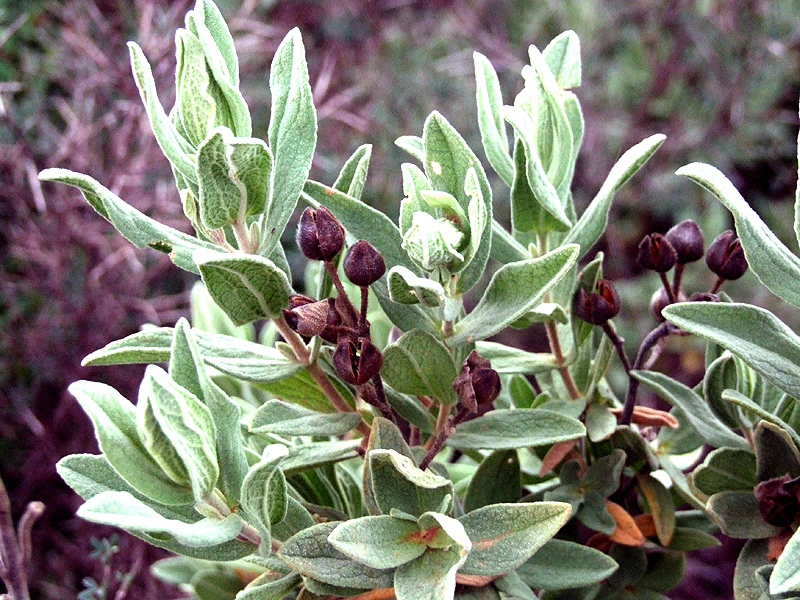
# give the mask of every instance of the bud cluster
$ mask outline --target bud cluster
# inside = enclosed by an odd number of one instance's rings
[[[786,527],[793,524],[800,514],[800,477],[793,479],[787,474],[782,477],[772,479],[759,483],[754,491],[762,517],[768,523],[777,527]]]

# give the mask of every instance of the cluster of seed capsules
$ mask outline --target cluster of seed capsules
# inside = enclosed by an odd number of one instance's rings
[[[664,285],[654,293],[650,303],[650,311],[657,320],[664,321],[661,310],[670,304],[681,301],[719,301],[717,293],[723,282],[740,278],[749,269],[741,243],[732,230],[723,231],[705,250],[703,234],[696,222],[690,219],[679,223],[664,234],[652,233],[645,236],[639,244],[637,262],[641,267],[659,273]],[[620,307],[619,295],[608,280],[598,279],[594,290],[590,292],[582,288],[577,289],[575,300],[575,313],[580,319],[595,325],[602,325],[618,314]],[[680,287],[684,265],[700,260],[704,255],[707,267],[718,277],[710,291],[694,293],[687,298]],[[668,281],[667,273],[674,269],[673,282]]]
[[[288,309],[283,310],[284,319],[293,330],[307,338],[319,335],[322,339],[335,345],[332,362],[338,376],[350,385],[363,386],[372,380],[376,389],[362,388],[363,397],[386,412],[389,408],[384,398],[374,398],[375,393],[382,397],[382,383],[378,380],[383,361],[382,353],[370,340],[370,326],[367,316],[369,286],[380,279],[386,271],[385,262],[379,251],[366,240],[358,240],[349,247],[342,261],[342,268],[347,279],[362,290],[360,312],[355,308],[342,287],[334,260],[344,246],[346,232],[334,215],[324,205],[316,209],[310,207],[305,209],[299,221],[296,237],[297,246],[308,259],[322,261],[337,290],[337,296],[318,300],[305,295],[295,294],[290,297]],[[491,367],[489,361],[473,351],[464,362],[460,374],[452,384],[466,414],[476,414],[478,405],[490,405],[499,394],[501,385],[499,375]]]

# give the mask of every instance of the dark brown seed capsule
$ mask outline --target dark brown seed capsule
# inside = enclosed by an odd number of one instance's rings
[[[656,233],[651,233],[644,237],[638,248],[637,261],[641,267],[659,272],[668,272],[675,264],[677,259],[677,255],[675,250],[670,243],[662,234]]]
[[[385,262],[379,251],[366,240],[358,240],[349,248],[343,261],[343,269],[346,276],[353,284],[364,287],[370,285],[381,278],[386,270]]]
[[[587,292],[584,288],[579,288],[576,293],[575,306],[576,315],[582,320],[594,325],[602,325],[619,313],[620,307],[620,301],[619,296],[614,287],[608,280],[598,279],[596,287],[598,291]]]
[[[301,215],[296,236],[296,242],[305,256],[312,260],[331,261],[344,245],[345,235],[344,229],[331,212],[325,206],[321,206],[316,210],[310,207],[306,208]]]
[[[300,334],[309,337],[320,334],[326,327],[328,323],[329,304],[327,300],[324,300],[315,302],[303,304],[293,309],[289,310],[284,309],[283,314],[289,326]]]
[[[759,483],[754,491],[762,517],[766,522],[777,527],[786,527],[793,523],[800,507],[800,477],[792,479],[788,474],[782,477],[772,479]]]
[[[665,235],[666,239],[672,246],[676,253],[678,263],[685,264],[696,261],[703,257],[704,253],[704,240],[702,231],[694,220],[688,219],[679,223],[670,229]]]
[[[479,355],[474,349],[464,362],[460,373],[453,382],[453,387],[458,397],[459,404],[473,413],[478,410],[478,406],[489,404],[495,400],[501,391],[501,383],[498,373],[492,368],[489,360]]]
[[[379,372],[382,365],[382,353],[367,338],[360,338],[357,345],[346,339],[338,343],[333,355],[333,363],[337,373],[344,381],[353,385],[361,385],[367,382]]]
[[[710,245],[706,253],[706,262],[710,270],[719,277],[726,280],[734,280],[739,278],[746,272],[748,265],[741,242],[730,229],[719,235]]]

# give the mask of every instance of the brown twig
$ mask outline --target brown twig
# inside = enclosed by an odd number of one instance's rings
[[[30,600],[27,577],[27,571],[32,553],[31,544],[31,530],[35,522],[44,510],[44,505],[40,502],[32,502],[28,504],[24,513],[20,519],[17,530],[15,531],[11,514],[10,501],[4,483],[0,477],[0,577],[5,583],[8,593],[2,597],[11,600]]]

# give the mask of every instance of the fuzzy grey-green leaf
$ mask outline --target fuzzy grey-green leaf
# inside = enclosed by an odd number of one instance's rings
[[[584,436],[586,431],[582,423],[578,420],[550,410],[542,409],[498,409],[472,420],[460,424],[453,435],[448,440],[448,444],[461,450],[474,449],[507,449],[531,446],[543,446]]]
[[[494,504],[477,509],[459,519],[472,543],[472,549],[460,571],[467,574],[490,576],[504,574],[518,567],[526,561],[548,540],[553,537],[569,518],[571,511],[571,505],[561,502],[535,502],[531,503]]]
[[[733,185],[718,169],[704,163],[692,163],[679,169],[676,174],[687,177],[716,196],[733,214],[737,231],[750,267],[762,283],[776,295],[795,306],[800,307],[800,288],[795,284],[800,278],[800,259],[789,250],[768,227],[742,197]]]
[[[293,28],[279,45],[272,62],[270,76],[270,89],[272,97],[271,112],[268,133],[269,145],[273,155],[273,170],[272,191],[262,223],[262,231],[269,232],[259,252],[266,255],[278,242],[295,207],[310,169],[316,143],[317,123],[303,44],[299,29]]]
[[[181,232],[156,221],[136,210],[91,177],[64,169],[44,169],[39,176],[40,180],[61,182],[78,188],[92,207],[104,218],[111,222],[125,238],[139,248],[151,247],[169,254],[172,261],[181,268],[196,273],[200,272],[192,259],[192,253],[197,249],[215,250],[216,246]]]
[[[83,409],[92,420],[100,449],[116,472],[134,488],[146,496],[167,505],[185,504],[192,501],[192,494],[190,488],[177,485],[165,474],[146,449],[139,435],[136,424],[136,415],[133,405],[110,386],[101,383],[85,381],[79,381],[70,385],[69,390],[77,399]]]
[[[684,411],[690,424],[706,442],[716,447],[748,448],[748,444],[745,439],[735,434],[711,412],[704,400],[690,388],[661,373],[650,371],[632,371],[631,375],[643,382],[671,404],[678,406]]]
[[[721,303],[680,303],[665,308],[661,314],[680,327],[714,342],[738,356],[776,386],[793,397],[800,397],[800,338],[773,314],[767,310],[747,304]]]
[[[453,335],[447,338],[448,345],[456,346],[490,337],[515,321],[540,303],[546,294],[570,268],[578,257],[578,248],[574,245],[568,245],[559,248],[539,258],[511,263],[502,267],[494,274],[477,306],[463,319],[455,325]]]
[[[239,325],[263,318],[278,318],[281,314],[281,310],[287,306],[291,288],[285,273],[270,260],[257,255],[228,255],[216,252],[198,251],[193,257],[198,266],[209,293],[228,315],[235,324]]]
[[[368,452],[367,458],[371,484],[377,506],[382,514],[389,514],[391,509],[398,509],[408,514],[418,516],[425,512],[438,510],[440,506],[447,496],[453,497],[453,489],[452,482],[428,470],[422,472],[411,459],[393,450],[378,449]]]
[[[446,347],[430,333],[421,329],[414,329],[404,334],[395,342],[386,347],[383,353],[383,365],[381,369],[381,375],[386,382],[399,392],[416,395],[430,395],[445,403],[455,403],[457,398],[452,384],[458,373],[450,353]]]
[[[485,152],[491,166],[509,186],[513,180],[514,171],[513,165],[508,149],[508,140],[505,129],[505,124],[500,113],[503,102],[498,77],[493,67],[487,58],[476,51],[473,56],[475,70],[476,88],[479,127]]]
[[[357,561],[370,567],[378,569],[395,568],[423,554],[427,548],[416,523],[386,515],[379,515],[350,520],[337,525],[327,540],[338,550]]]
[[[139,403],[137,407],[137,426],[146,446],[155,460],[173,480],[190,486],[197,502],[201,501],[215,486],[220,471],[216,456],[216,429],[211,411],[195,395],[177,384],[159,367],[151,364],[146,370],[139,394]]]
[[[517,573],[529,587],[555,590],[587,586],[604,580],[618,568],[617,562],[607,555],[593,548],[564,540],[550,539],[530,558],[516,569]]]
[[[580,247],[580,256],[584,255],[597,241],[605,230],[608,223],[609,210],[615,193],[646,163],[667,137],[662,134],[655,134],[638,143],[625,152],[613,166],[601,188],[566,237],[562,243],[577,243]]]
[[[361,415],[357,412],[322,413],[310,410],[301,406],[274,399],[268,401],[256,410],[251,419],[250,428],[254,433],[269,433],[278,435],[325,436],[334,436],[343,435],[358,425],[361,420]]]
[[[266,446],[263,452],[261,461],[250,469],[242,484],[241,497],[242,506],[259,521],[259,525],[268,532],[272,523],[282,521],[286,514],[288,502],[285,485],[275,485],[272,480],[276,475],[280,478],[279,465],[288,454],[287,448],[280,444],[271,444]]]

